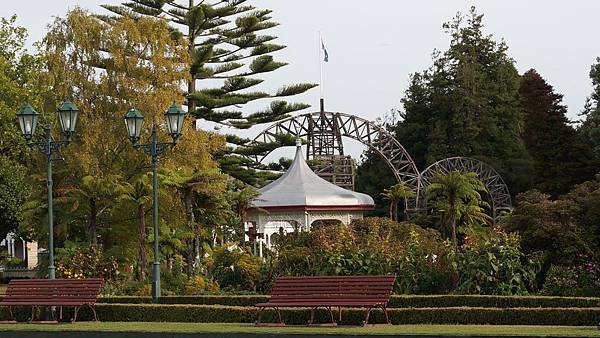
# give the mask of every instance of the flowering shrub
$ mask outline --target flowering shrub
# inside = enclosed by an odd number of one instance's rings
[[[212,255],[203,257],[208,268],[208,274],[214,278],[214,279],[222,289],[249,290],[254,290],[260,278],[259,268],[260,270],[261,260],[244,249],[237,246],[236,244],[229,243],[213,249]]]
[[[276,243],[277,258],[267,262],[270,276],[289,275],[341,275],[392,274],[396,275],[395,293],[416,294],[434,294],[453,292],[484,294],[522,294],[527,293],[535,277],[537,264],[523,255],[520,248],[520,241],[517,235],[505,233],[499,229],[482,228],[467,234],[466,243],[455,252],[450,242],[441,238],[437,230],[425,229],[411,223],[397,223],[386,218],[366,218],[359,220],[354,220],[350,226],[336,225],[316,229],[309,233],[294,233],[279,237]]]
[[[184,295],[197,295],[209,293],[219,293],[219,285],[214,282],[210,280],[206,280],[203,276],[195,276],[190,278],[184,287]]]
[[[59,278],[89,278],[98,277],[107,280],[115,280],[119,273],[117,261],[113,256],[104,257],[101,248],[91,245],[89,246],[63,248],[57,249],[56,262],[56,276]]]
[[[546,295],[577,296],[600,296],[600,265],[588,255],[579,255],[575,266],[565,266],[553,265],[549,271],[542,289],[542,293]]]

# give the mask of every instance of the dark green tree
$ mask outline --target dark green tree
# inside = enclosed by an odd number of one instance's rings
[[[521,244],[525,253],[530,254],[536,252],[541,252],[542,265],[537,277],[538,289],[542,286],[550,267],[554,264],[565,265],[572,264],[579,253],[590,253],[589,248],[583,238],[583,232],[576,219],[578,208],[572,199],[551,200],[549,195],[535,190],[531,190],[518,195],[515,209],[504,221],[504,228],[511,232],[518,232],[521,236]]]
[[[566,195],[560,198],[574,203],[576,214],[576,222],[583,232],[583,237],[593,253],[598,253],[600,249],[600,175],[596,175],[595,179],[580,184],[576,186]]]
[[[356,190],[367,194],[373,197],[375,204],[375,210],[369,212],[370,215],[383,216],[389,215],[388,203],[382,194],[386,188],[390,187],[398,182],[392,171],[382,158],[377,154],[371,151],[367,151],[362,157],[362,162],[358,166],[356,171],[355,186]]]
[[[562,103],[562,95],[554,92],[553,87],[546,82],[533,68],[523,75],[519,91],[521,106],[523,110],[525,119],[523,139],[528,152],[533,159],[535,171],[533,182],[535,188],[556,197],[569,191],[573,185],[591,179],[595,173],[592,163],[592,152],[590,146],[584,143],[566,116],[567,109]]]
[[[397,138],[407,149],[420,168],[440,159],[453,156],[468,156],[482,160],[498,170],[505,178],[513,192],[522,191],[528,184],[531,173],[531,164],[521,138],[523,119],[518,93],[520,78],[512,60],[508,54],[508,46],[503,42],[496,42],[492,36],[483,34],[483,16],[472,7],[466,18],[459,14],[451,22],[443,25],[451,37],[450,48],[442,53],[435,53],[432,67],[421,73],[414,74],[409,87],[402,101],[405,110],[401,113],[402,120],[395,129]]]
[[[586,142],[592,147],[595,159],[600,161],[600,57],[598,57],[595,64],[592,65],[589,75],[593,86],[593,92],[588,98],[585,105],[584,110],[581,115],[583,115],[584,119],[579,131]]]
[[[28,101],[34,104],[39,101],[38,78],[41,67],[40,59],[26,52],[25,45],[27,34],[26,29],[16,25],[16,15],[9,18],[0,18],[0,238],[4,238],[8,232],[16,230],[23,218],[22,207],[28,196],[30,189],[26,179],[28,162],[28,149],[22,136],[16,121],[15,114],[22,104]]]

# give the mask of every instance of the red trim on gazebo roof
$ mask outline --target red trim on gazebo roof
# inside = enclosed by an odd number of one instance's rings
[[[373,210],[375,205],[309,205],[292,205],[290,206],[266,206],[258,208],[249,208],[254,210],[259,209],[267,211],[360,211]]]

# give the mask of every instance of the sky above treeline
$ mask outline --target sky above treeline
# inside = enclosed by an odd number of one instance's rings
[[[592,0],[565,1],[551,0],[512,0],[496,1],[432,0],[410,1],[376,0],[368,1],[346,0],[249,0],[255,7],[273,9],[272,17],[281,24],[268,33],[280,37],[276,42],[289,46],[276,54],[277,58],[291,64],[265,77],[264,89],[274,89],[285,84],[301,82],[319,83],[319,30],[322,34],[330,59],[324,66],[324,91],[327,110],[344,112],[372,120],[382,117],[392,109],[401,108],[400,99],[407,88],[410,74],[424,70],[432,64],[431,54],[435,50],[448,49],[449,38],[442,28],[443,23],[451,20],[458,11],[466,14],[472,4],[484,15],[485,32],[494,36],[497,41],[504,39],[509,47],[509,55],[515,60],[517,69],[522,73],[534,67],[564,98],[570,120],[579,120],[578,115],[591,91],[591,83],[588,75],[591,65],[600,54],[600,24],[597,19],[600,8],[600,1]],[[99,4],[123,2],[114,0],[63,0],[41,1],[2,1],[0,15],[6,17],[17,14],[19,24],[29,30],[29,45],[41,39],[54,16],[62,16],[70,9],[80,6],[94,12],[104,13]],[[306,112],[318,109],[319,89],[314,89],[293,99],[313,104]],[[357,157],[363,149],[357,144],[349,144],[350,155]],[[241,136],[252,137],[267,126],[262,126],[243,132]],[[255,109],[261,106],[249,106]]]

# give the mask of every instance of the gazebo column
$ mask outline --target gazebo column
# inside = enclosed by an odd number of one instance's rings
[[[305,217],[303,230],[309,232],[310,230],[311,223],[311,219],[310,215],[308,211],[305,211]]]

